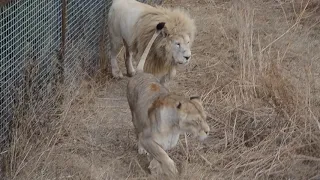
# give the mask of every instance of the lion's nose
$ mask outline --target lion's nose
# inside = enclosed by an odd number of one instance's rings
[[[189,60],[190,56],[185,56],[183,57],[187,60]]]

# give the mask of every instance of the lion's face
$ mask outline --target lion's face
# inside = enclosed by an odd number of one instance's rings
[[[191,48],[190,37],[187,35],[180,35],[182,36],[173,37],[170,42],[171,42],[172,54],[175,64],[186,64],[190,61],[191,57],[191,51],[190,46]]]
[[[179,126],[182,131],[191,135],[198,138],[202,141],[202,140],[206,139],[209,133],[210,129],[206,121],[206,115],[204,111],[201,103],[199,99],[192,99],[188,102],[185,102],[180,104],[179,111],[181,119],[179,121]]]

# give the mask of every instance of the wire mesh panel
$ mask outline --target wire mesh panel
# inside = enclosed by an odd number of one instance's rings
[[[68,0],[67,5],[67,15],[68,13],[67,22],[66,49],[65,62],[65,77],[66,81],[70,81],[79,72],[79,69],[85,70],[89,73],[91,73],[97,69],[99,64],[99,46],[103,32],[104,27],[106,10],[105,7],[110,5],[112,1],[90,0],[81,1],[77,0]]]
[[[58,16],[60,13],[60,4],[55,0],[23,0],[0,7],[0,95],[0,148],[6,143],[9,129],[9,121],[13,118],[14,104],[22,102],[26,97],[22,94],[30,93],[29,99],[28,103],[38,102],[50,91],[48,87],[53,78],[53,64],[56,57],[55,52],[59,47],[59,29]]]
[[[154,4],[158,5],[162,4],[163,0],[137,0],[140,2],[148,4]]]
[[[0,150],[7,144],[10,124],[11,120],[15,118],[18,105],[23,106],[32,107],[32,112],[36,115],[46,112],[42,110],[53,108],[52,101],[50,97],[54,97],[56,81],[60,78],[58,74],[62,68],[64,82],[68,84],[77,78],[79,73],[84,71],[91,73],[97,70],[100,65],[100,61],[101,49],[103,54],[108,52],[108,48],[104,49],[100,45],[108,46],[107,19],[108,10],[113,0],[26,0],[12,1],[8,0],[6,4],[0,3]],[[161,4],[163,0],[140,0],[140,2],[151,4]]]

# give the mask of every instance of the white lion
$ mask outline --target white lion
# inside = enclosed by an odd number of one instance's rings
[[[114,0],[109,12],[108,19],[108,23],[111,46],[111,61],[112,75],[117,78],[122,78],[123,76],[119,68],[116,57],[123,44],[125,48],[125,62],[128,76],[132,76],[135,74],[135,70],[132,64],[132,59],[140,59],[141,56],[154,32],[154,27],[160,22],[166,22],[165,30],[157,38],[151,48],[144,67],[144,72],[150,73],[159,78],[162,84],[172,78],[176,73],[176,66],[179,64],[187,64],[191,58],[191,46],[194,40],[196,29],[194,22],[186,12],[180,9],[172,9],[160,7],[155,7],[133,0]]]

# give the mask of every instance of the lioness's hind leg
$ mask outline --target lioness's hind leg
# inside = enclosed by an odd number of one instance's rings
[[[113,77],[118,78],[122,78],[123,76],[122,72],[121,72],[117,62],[117,55],[120,50],[120,49],[122,45],[122,39],[118,38],[120,37],[110,36],[111,46],[111,59],[110,57],[112,73]]]
[[[133,52],[130,51],[129,47],[125,41],[124,40],[126,54],[125,63],[127,71],[128,76],[130,77],[134,76],[136,72],[133,66],[132,61],[133,56]]]

